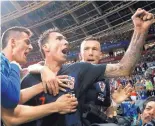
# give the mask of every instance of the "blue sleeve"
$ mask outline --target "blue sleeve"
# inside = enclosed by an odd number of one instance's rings
[[[7,76],[6,73],[3,71],[1,71],[1,103],[4,108],[15,108],[19,102],[20,98],[20,72],[19,67],[15,64],[10,64],[11,69],[9,74]]]

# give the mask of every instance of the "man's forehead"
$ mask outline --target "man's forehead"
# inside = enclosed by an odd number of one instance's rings
[[[147,103],[146,107],[151,107],[155,108],[155,101],[151,101]]]
[[[30,37],[27,33],[23,32],[15,31],[17,32],[13,32],[11,33],[12,35],[13,36],[18,39],[29,39]]]
[[[83,42],[84,47],[89,47],[93,46],[97,47],[101,45],[100,44],[97,40],[88,40]]]
[[[24,32],[21,32],[23,36],[24,37],[28,39],[31,37],[26,33]]]
[[[60,37],[64,37],[65,38],[61,33],[57,32],[51,32],[49,36],[50,37],[55,37],[53,38]]]
[[[26,33],[24,32],[15,31],[17,32],[12,32],[10,36],[11,39],[12,37],[17,40],[24,41],[28,44],[31,44],[30,36]]]

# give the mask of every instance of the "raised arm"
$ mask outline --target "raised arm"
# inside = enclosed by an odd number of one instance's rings
[[[134,32],[129,46],[125,54],[119,63],[115,64],[107,64],[107,66],[105,72],[105,76],[108,77],[113,77],[126,76],[130,75],[130,74],[134,68],[137,62],[140,58],[144,43],[145,43],[146,36],[148,35],[148,30],[151,25],[154,21],[155,20],[153,14],[150,13],[144,10],[139,8],[132,17],[132,19],[134,26]]]
[[[76,107],[78,103],[76,98],[71,96],[68,94],[64,95],[63,95],[56,100],[58,101],[51,103],[47,104],[33,107],[31,106],[19,105],[14,109],[6,109],[2,107],[2,111],[1,116],[2,114],[2,119],[5,125],[8,126],[14,126],[29,122],[40,118],[44,117],[53,113],[55,113],[59,112],[60,114],[64,114],[77,111],[76,110]]]

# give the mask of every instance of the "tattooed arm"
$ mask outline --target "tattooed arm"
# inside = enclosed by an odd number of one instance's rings
[[[108,77],[113,77],[126,76],[130,75],[130,74],[134,68],[137,62],[140,58],[144,43],[145,43],[146,35],[147,37],[149,27],[153,24],[154,20],[154,15],[144,10],[139,8],[132,17],[132,18],[134,25],[134,32],[129,46],[125,54],[121,60],[118,64],[107,64],[107,66],[105,72],[105,76]]]
[[[135,31],[134,32],[134,33],[130,44],[128,49],[127,50],[125,54],[121,60],[118,64],[107,64],[106,70],[105,72],[105,76],[110,77],[124,76],[128,76],[131,73],[135,66],[141,55],[141,54],[143,47],[145,41],[146,33],[139,33]]]

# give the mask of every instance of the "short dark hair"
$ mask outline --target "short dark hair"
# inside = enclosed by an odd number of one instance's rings
[[[59,32],[60,34],[60,31],[56,28],[52,28],[50,29],[49,29],[42,33],[39,38],[38,43],[40,49],[41,55],[42,53],[43,58],[45,58],[45,54],[42,48],[43,45],[46,44],[49,37],[50,33],[55,32]]]
[[[27,34],[27,35],[31,37],[33,34],[30,29],[23,27],[17,26],[13,26],[15,27],[12,27],[6,30],[2,35],[2,49],[3,49],[7,46],[9,37],[11,34],[11,33],[16,32],[23,32]]]
[[[148,97],[144,102],[143,104],[142,113],[144,111],[146,107],[149,102],[154,101],[155,103],[155,96],[150,96],[152,97]]]

